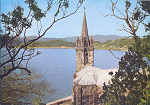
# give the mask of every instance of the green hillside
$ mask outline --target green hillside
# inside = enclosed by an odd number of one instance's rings
[[[95,49],[104,49],[109,50],[107,49],[116,50],[127,50],[128,46],[130,46],[133,42],[133,40],[131,39],[123,38],[125,39],[110,40],[106,42],[102,43],[97,41],[94,43]],[[28,47],[46,47],[53,48],[51,47],[56,48],[54,47],[58,48],[61,47],[59,48],[64,47],[69,48],[73,48],[75,47],[75,43],[71,42],[69,42],[61,40],[49,40],[47,41],[39,41],[35,42],[30,46]]]
[[[109,50],[107,49],[118,50],[127,50],[128,47],[134,43],[132,39],[129,39],[125,38],[123,39],[111,40],[103,43],[97,42],[95,42],[95,48],[98,49],[106,49]]]
[[[74,47],[75,46],[74,43],[61,40],[50,40],[46,41],[39,41],[35,42],[31,45],[28,47],[63,47],[61,46],[66,47]]]

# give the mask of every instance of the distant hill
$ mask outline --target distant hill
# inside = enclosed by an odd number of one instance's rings
[[[127,50],[128,47],[133,44],[133,40],[130,38],[131,39],[125,38],[121,38],[123,39],[109,40],[105,42],[101,42],[97,41],[94,42],[95,49],[103,49],[110,50],[108,49],[115,50]],[[70,42],[62,40],[49,40],[45,41],[39,41],[35,42],[31,45],[28,47],[36,47],[41,48],[39,47],[46,48],[44,47],[53,48],[74,48],[75,46],[75,42]]]
[[[113,35],[91,35],[93,36],[95,41],[102,42],[102,43],[110,40],[114,40],[118,39],[125,38],[125,36]],[[69,42],[75,42],[77,38],[77,36],[75,36],[73,37],[58,38],[41,38],[37,41],[42,41],[55,40],[61,40]],[[37,37],[33,36],[30,36],[26,39],[30,40]]]
[[[134,43],[133,39],[129,38],[121,38],[123,39],[110,40],[103,43],[97,41],[94,43],[95,49],[99,49],[114,50],[123,50],[123,51],[127,50],[129,46],[130,46]]]
[[[75,46],[75,43],[65,41],[61,40],[49,40],[45,41],[37,41],[30,45],[29,47],[44,47],[42,48],[46,47],[50,47],[51,48],[52,47],[53,48],[57,47],[55,48],[60,47],[62,47],[71,48]]]
[[[109,40],[114,40],[118,39],[125,38],[125,36],[111,35],[91,35],[93,36],[95,41],[104,42],[105,42]],[[62,40],[70,42],[75,42],[77,38],[77,36],[73,37],[69,37],[61,38],[58,40]]]
[[[94,35],[94,40],[96,41],[103,42],[101,43],[109,41],[110,40],[115,40],[125,38],[125,36],[113,35]]]

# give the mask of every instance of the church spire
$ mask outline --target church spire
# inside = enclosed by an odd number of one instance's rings
[[[82,28],[82,37],[88,37],[88,28],[87,27],[86,14],[84,9],[84,15]]]
[[[94,62],[94,42],[93,38],[90,38],[89,40],[88,31],[86,17],[85,10],[84,12],[83,23],[82,28],[82,32],[80,37],[78,37],[78,39],[76,41],[76,70],[77,72],[81,70],[84,66],[88,64],[89,65],[93,66]]]

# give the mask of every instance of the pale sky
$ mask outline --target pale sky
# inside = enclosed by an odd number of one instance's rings
[[[86,13],[88,29],[89,35],[99,35],[97,34],[104,35],[116,35],[127,36],[127,33],[125,33],[121,31],[118,31],[121,29],[121,25],[124,23],[113,17],[109,16],[105,16],[111,13],[111,4],[110,0],[86,0],[86,2],[82,5],[86,7]],[[47,33],[45,37],[64,37],[79,36],[81,32],[82,26],[83,16],[84,10],[82,6],[79,11],[74,15],[63,20],[62,20],[58,23]],[[13,9],[14,8],[18,5],[20,5],[24,7],[24,0],[1,0],[1,12],[6,12]],[[37,0],[40,2],[40,6],[42,7],[46,4],[43,2],[47,0]],[[32,30],[31,29],[30,34],[34,34],[34,30]],[[123,8],[123,3],[122,5],[121,4],[119,8]],[[42,24],[45,24],[46,26],[46,22]]]

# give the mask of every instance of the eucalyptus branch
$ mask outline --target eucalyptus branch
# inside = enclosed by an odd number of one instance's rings
[[[113,16],[119,19],[124,20],[126,19],[122,17],[117,15],[115,11],[116,10],[116,6],[118,2],[118,0],[115,1],[117,2],[113,2],[113,0],[111,0],[112,8],[111,7],[112,11],[111,17],[112,16]]]
[[[8,56],[8,59],[7,59],[0,64],[0,68],[2,68],[6,66],[11,63],[11,67],[5,72],[1,75],[1,79],[2,78],[6,76],[13,71],[14,71],[17,69],[19,69],[27,71],[29,74],[31,71],[27,69],[27,65],[28,65],[30,59],[34,56],[34,52],[29,52],[31,51],[27,50],[28,46],[30,45],[41,38],[42,37],[58,22],[76,13],[81,6],[84,0],[80,0],[78,1],[76,6],[71,12],[67,13],[68,8],[69,8],[68,4],[66,4],[64,3],[68,1],[56,0],[51,0],[49,1],[47,10],[43,13],[41,9],[40,9],[35,1],[31,2],[30,0],[26,0],[26,4],[27,3],[29,7],[29,11],[27,15],[28,16],[19,15],[23,13],[22,9],[21,7],[17,7],[13,12],[13,14],[16,13],[21,12],[18,14],[10,16],[9,20],[13,20],[13,18],[19,19],[17,20],[19,21],[14,21],[14,23],[9,23],[10,31],[8,32],[9,36],[7,40],[6,47],[7,53],[3,55],[6,56]],[[55,5],[56,6],[57,6],[56,12],[53,15],[52,22],[44,29],[42,29],[43,27],[42,28],[41,18],[45,17],[48,12],[49,10],[50,12],[51,7]],[[27,30],[30,29],[31,29],[31,25],[33,24],[33,20],[37,22],[37,26],[39,26],[37,30],[37,37],[33,39],[29,40],[27,40]],[[17,43],[14,43],[17,40],[15,39],[19,39],[22,34],[24,36],[22,41],[21,44],[17,45]],[[24,60],[25,62],[26,60],[25,68],[21,67],[20,66]],[[5,27],[5,29],[8,28],[8,27]],[[14,44],[13,46],[12,41]],[[21,53],[19,52],[24,51]],[[68,3],[70,2],[69,0]],[[25,54],[28,53],[30,54]],[[18,55],[21,54],[20,56]],[[6,24],[4,25],[6,26]],[[41,31],[43,30],[43,32]],[[36,9],[38,10],[35,10]],[[7,18],[7,15],[6,16]],[[21,18],[18,18],[19,17]],[[13,26],[14,25],[16,26]]]

